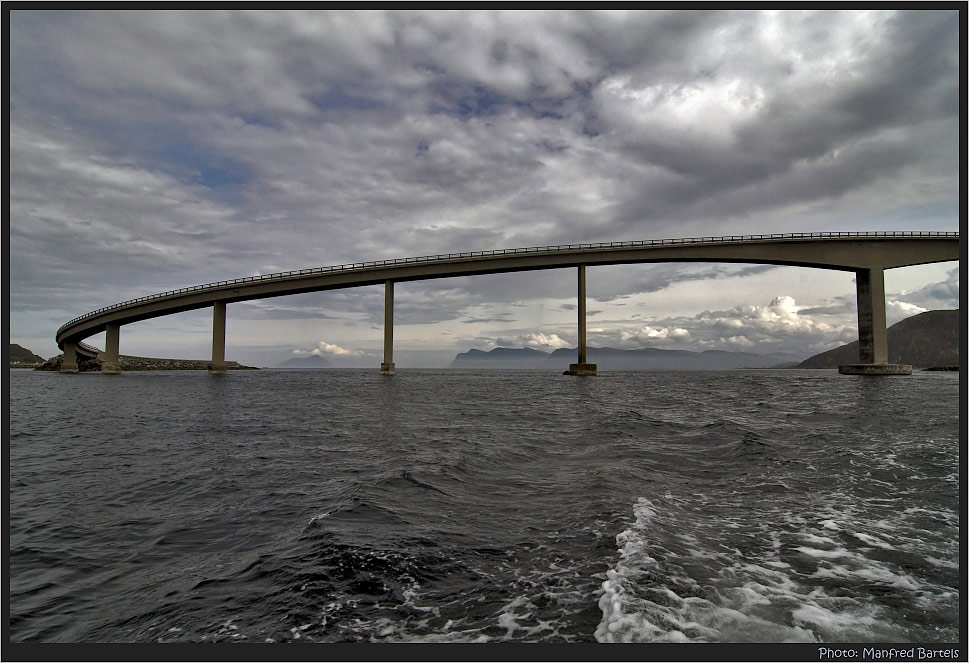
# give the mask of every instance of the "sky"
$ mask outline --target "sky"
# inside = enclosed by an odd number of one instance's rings
[[[10,12],[8,41],[9,173],[9,339],[47,358],[58,354],[54,332],[69,319],[112,303],[196,284],[295,269],[430,254],[569,243],[818,231],[959,231],[959,11],[360,11],[15,11]],[[661,263],[587,268],[589,345],[789,353],[805,357],[857,339],[854,276],[847,272],[778,266],[711,263]],[[575,269],[404,282],[395,287],[395,360],[398,367],[441,367],[469,348],[530,347],[548,352],[577,343]],[[294,356],[321,355],[335,365],[379,366],[382,351],[383,287],[374,286],[230,304],[227,308],[226,359],[272,367]],[[121,329],[121,354],[196,359],[211,357],[212,310],[202,309],[127,325]],[[924,311],[959,308],[959,265],[956,261],[886,271],[888,324]],[[87,341],[103,347],[103,332]]]

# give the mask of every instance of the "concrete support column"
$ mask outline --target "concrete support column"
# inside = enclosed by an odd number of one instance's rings
[[[567,373],[571,375],[597,375],[596,365],[587,363],[587,327],[585,265],[578,265],[578,364],[571,364]]]
[[[212,349],[212,360],[208,367],[209,374],[225,374],[227,366],[225,359],[225,336],[226,314],[226,303],[223,301],[215,301],[213,307],[213,326]]]
[[[911,374],[912,366],[903,364],[888,364],[886,307],[883,268],[876,267],[856,270],[856,292],[859,339],[859,364],[839,366],[839,372],[843,374],[880,375]]]
[[[864,364],[883,364],[888,362],[886,312],[883,269],[877,268],[856,271],[856,285],[859,338],[859,361]]]
[[[579,265],[578,270],[578,363],[583,364],[587,363],[587,320],[586,297],[585,265]]]
[[[105,351],[101,355],[102,360],[101,371],[102,374],[121,374],[119,349],[120,329],[120,324],[108,324],[106,327]]]
[[[393,361],[393,319],[394,297],[394,282],[388,279],[385,283],[384,349],[383,354],[383,361],[380,368],[380,375],[395,375],[395,365]]]
[[[58,371],[68,373],[77,373],[78,369],[76,347],[74,343],[68,342],[64,342],[63,347],[63,360]]]

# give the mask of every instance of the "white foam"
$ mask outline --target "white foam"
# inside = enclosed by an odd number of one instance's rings
[[[522,629],[517,622],[520,619],[530,618],[531,614],[530,610],[536,607],[528,601],[527,597],[520,595],[504,606],[500,610],[497,622],[499,626],[506,629],[506,636],[511,637],[516,630]],[[520,614],[515,611],[522,608],[526,609],[524,613]]]
[[[818,569],[812,576],[818,578],[834,578],[845,579],[849,578],[915,591],[922,589],[922,585],[910,576],[893,572],[883,565],[873,564],[867,561],[870,566],[861,567],[855,566],[836,565]],[[855,558],[856,563],[860,560]]]
[[[803,624],[824,632],[833,632],[853,630],[867,631],[879,621],[873,614],[860,613],[854,614],[841,610],[836,612],[822,607],[815,603],[802,605],[791,612],[795,623]]]
[[[410,586],[402,591],[402,595],[404,599],[403,605],[414,610],[430,613],[436,617],[440,617],[440,608],[437,606],[423,606],[418,604],[422,598],[419,592],[420,585],[415,582]]]
[[[866,534],[858,532],[853,532],[852,535],[856,538],[870,545],[880,548],[890,550],[895,550],[894,546],[876,537]]]
[[[817,545],[836,545],[835,541],[829,537],[819,536],[809,532],[803,532],[798,534],[799,538],[806,543]]]
[[[635,522],[616,537],[620,555],[613,569],[608,569],[598,604],[603,616],[594,634],[599,642],[798,642],[847,641],[891,634],[891,625],[884,622],[879,604],[826,594],[817,579],[843,577],[869,584],[873,581],[908,590],[918,590],[914,580],[841,544],[823,532],[850,532],[856,529],[851,511],[842,507],[835,518],[788,518],[777,526],[769,525],[751,530],[751,522],[745,524],[749,539],[762,542],[745,553],[723,539],[723,533],[745,523],[715,515],[703,516],[703,509],[689,502],[668,497],[668,506],[642,498],[634,505]],[[893,548],[888,540],[856,531],[853,538],[871,547]],[[792,554],[812,558],[817,566],[814,576],[803,576],[803,564],[787,562]],[[690,535],[680,536],[682,518],[691,517]],[[794,523],[806,528],[789,534],[784,529]],[[699,567],[688,561],[710,559]],[[792,545],[791,537],[803,545]]]
[[[826,559],[830,559],[848,556],[851,554],[845,548],[825,549],[812,548],[807,546],[799,546],[794,549],[806,555],[817,558]]]
[[[946,560],[934,557],[928,556],[924,559],[932,564],[939,567],[953,569],[959,569],[960,567],[959,559]]]

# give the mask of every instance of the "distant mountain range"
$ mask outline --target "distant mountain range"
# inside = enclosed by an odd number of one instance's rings
[[[795,355],[779,353],[759,354],[723,351],[707,351],[699,352],[650,348],[628,350],[588,347],[588,362],[596,364],[599,370],[724,370],[744,368],[831,368],[859,362],[859,342],[855,341],[804,360]],[[903,320],[888,328],[888,362],[910,364],[915,368],[958,367],[960,344],[960,316],[958,310],[938,310],[923,313]],[[576,349],[559,349],[550,353],[524,348],[496,348],[487,352],[474,349],[457,355],[448,368],[465,369],[561,369],[577,361]]]
[[[954,367],[959,365],[960,340],[960,317],[958,309],[929,311],[905,319],[889,327],[887,331],[888,359],[889,363],[909,364],[916,368],[943,367]],[[818,354],[798,364],[795,368],[835,368],[841,365],[859,363],[859,342],[855,341],[846,345]]]
[[[319,355],[311,355],[304,357],[294,357],[278,365],[278,368],[293,368],[308,369],[327,368],[331,366],[327,360]]]
[[[650,348],[628,350],[624,349],[588,347],[587,361],[596,364],[599,370],[725,370],[741,368],[768,368],[795,363],[802,358],[795,355],[780,353],[761,355],[750,353],[722,351],[707,351],[699,352]],[[473,349],[457,355],[448,368],[473,369],[561,369],[577,361],[576,349],[559,349],[549,353],[529,348],[496,348],[488,352]]]
[[[487,352],[475,349],[457,354],[448,368],[500,368],[523,369],[539,369],[548,367],[549,353],[523,347],[517,349],[499,347]]]

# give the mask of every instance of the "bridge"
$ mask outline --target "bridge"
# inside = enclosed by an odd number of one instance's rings
[[[225,373],[226,306],[230,303],[287,295],[380,284],[385,285],[384,347],[380,373],[393,376],[393,319],[394,283],[469,275],[563,268],[577,268],[578,334],[577,362],[568,368],[571,375],[596,375],[596,366],[587,362],[585,273],[588,266],[665,262],[719,262],[785,265],[848,271],[855,273],[860,350],[859,363],[840,367],[842,374],[910,374],[912,367],[888,363],[884,273],[886,269],[959,259],[959,232],[890,232],[889,231],[752,235],[573,244],[444,254],[337,265],[240,278],[184,288],[134,299],[98,309],[67,322],[56,332],[56,342],[64,354],[61,372],[77,372],[77,355],[101,357],[103,374],[120,374],[119,343],[121,325],[205,307],[213,307],[213,332],[211,373]],[[105,331],[105,349],[102,354],[82,340]]]

